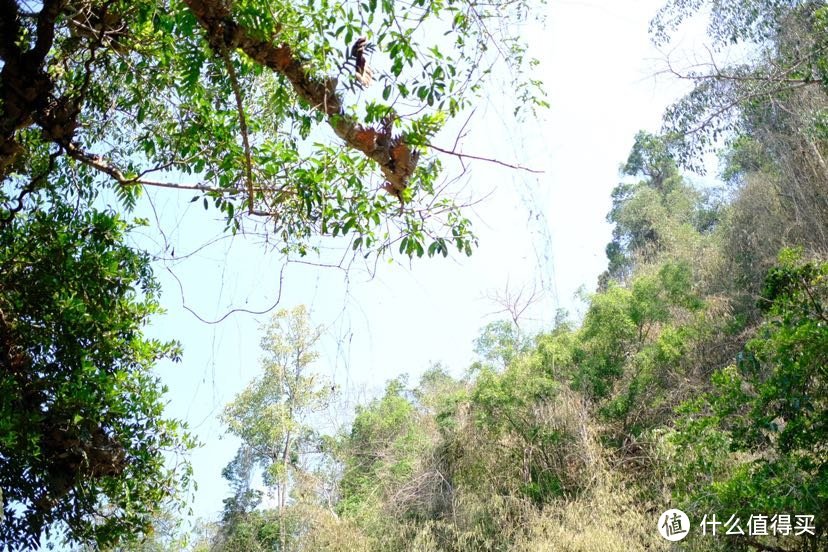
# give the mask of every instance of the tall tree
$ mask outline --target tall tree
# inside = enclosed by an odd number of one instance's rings
[[[737,43],[750,52],[739,64],[720,63],[712,53],[709,61],[686,71],[673,67],[673,72],[693,83],[693,90],[669,109],[665,116],[665,130],[672,136],[678,160],[688,166],[699,166],[700,151],[719,149],[725,161],[723,175],[738,192],[726,239],[733,254],[728,256],[728,270],[746,296],[744,303],[756,302],[765,272],[773,266],[781,247],[804,246],[807,254],[828,255],[828,134],[825,123],[828,104],[828,10],[823,2],[804,0],[741,0],[734,2],[695,0],[670,0],[653,21],[654,40],[663,44],[679,24],[702,6],[710,7],[709,34],[714,51]]]
[[[265,354],[262,360],[263,374],[244,389],[225,409],[224,420],[231,432],[243,439],[243,451],[224,473],[232,476],[241,473],[238,467],[246,465],[247,474],[230,479],[238,480],[248,478],[252,463],[263,469],[265,483],[275,491],[278,508],[280,550],[286,550],[289,537],[286,516],[289,495],[297,479],[305,469],[304,461],[309,454],[320,451],[320,436],[312,424],[312,415],[326,407],[334,389],[320,376],[309,371],[318,354],[315,349],[321,336],[321,329],[312,326],[306,308],[301,306],[290,310],[281,310],[274,315],[262,339],[262,348]],[[236,495],[250,493],[243,485],[237,485]],[[238,500],[227,505],[241,506]],[[248,511],[252,509],[249,504],[242,509]]]
[[[667,138],[640,131],[635,138],[634,144],[627,161],[621,168],[622,176],[642,179],[637,182],[621,182],[612,192],[613,205],[606,220],[614,224],[612,241],[605,247],[609,263],[607,269],[599,278],[599,287],[605,290],[611,281],[626,283],[631,281],[634,266],[640,268],[666,254],[689,261],[699,256],[692,251],[701,248],[701,234],[709,232],[716,225],[719,207],[713,202],[704,201],[704,195],[688,184],[680,173],[674,157],[674,144]]]

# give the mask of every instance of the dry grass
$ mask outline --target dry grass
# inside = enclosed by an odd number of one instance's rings
[[[670,550],[668,544],[657,533],[657,515],[646,513],[628,490],[604,473],[591,491],[577,499],[549,505],[532,520],[527,534],[516,542],[512,549],[516,552],[624,552]]]

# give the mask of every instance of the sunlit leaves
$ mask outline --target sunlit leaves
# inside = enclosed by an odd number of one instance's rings
[[[421,149],[427,170],[417,170],[399,199],[377,200],[384,183],[376,166],[363,156],[360,162],[331,140],[329,124],[337,125],[336,115],[328,119],[324,109],[300,99],[284,75],[236,51],[224,51],[210,40],[185,3],[144,1],[107,3],[105,12],[118,30],[108,30],[102,47],[79,19],[59,20],[56,45],[47,66],[58,89],[67,96],[82,98],[75,140],[127,177],[173,183],[184,177],[195,185],[213,189],[207,202],[224,212],[229,230],[238,230],[243,212],[278,214],[277,234],[284,252],[312,252],[321,237],[355,236],[349,243],[365,255],[396,251],[404,238],[404,255],[447,255],[446,242],[453,241],[466,254],[476,241],[458,206],[434,197],[442,171],[425,147],[448,122],[480,97],[481,85],[495,62],[507,62],[509,74],[522,81],[524,47],[507,22],[524,20],[528,6],[524,1],[472,6],[458,1],[414,2],[404,8],[391,1],[368,0],[355,4],[325,0],[290,3],[247,0],[232,3],[230,19],[253,38],[287,45],[311,81],[334,83],[347,113],[367,125],[378,125],[383,117],[396,110],[395,137]],[[361,35],[376,47],[368,57],[379,85],[376,93],[356,94],[349,60],[352,43]],[[67,181],[81,171],[58,159],[58,173],[50,185],[61,195],[68,189],[82,197],[93,197],[106,174]],[[139,184],[113,187],[124,208],[134,209],[141,188]],[[242,119],[246,120],[252,154],[249,162],[241,143]],[[243,106],[240,114],[230,80],[236,80]],[[325,169],[309,166],[324,159]],[[289,193],[297,199],[284,201]]]
[[[824,451],[828,437],[825,416],[828,327],[824,311],[828,292],[828,265],[823,262],[803,262],[795,252],[789,250],[782,253],[779,265],[768,273],[762,303],[766,313],[764,323],[733,364],[718,371],[711,377],[712,391],[682,407],[677,431],[671,438],[679,449],[679,470],[705,468],[697,473],[715,474],[698,480],[683,478],[675,493],[686,503],[747,514],[761,510],[814,512],[820,520],[824,518],[826,495],[812,490],[826,488]],[[717,450],[705,459],[703,452]]]
[[[180,360],[179,344],[144,338],[142,330],[149,316],[159,312],[157,283],[153,280],[148,258],[122,244],[129,225],[110,212],[84,211],[57,203],[47,211],[19,216],[0,235],[0,261],[3,265],[0,303],[3,349],[14,356],[17,368],[0,378],[0,432],[7,437],[0,441],[0,481],[4,490],[5,523],[0,528],[1,539],[14,550],[35,544],[44,530],[65,530],[69,541],[97,543],[98,547],[139,537],[147,531],[154,511],[159,505],[176,501],[190,474],[187,465],[173,471],[166,466],[164,453],[193,446],[179,422],[163,418],[163,388],[151,369],[159,359]]]
[[[317,445],[318,434],[310,423],[311,414],[325,408],[333,393],[333,388],[320,376],[311,372],[311,366],[319,355],[316,351],[322,330],[312,326],[306,307],[301,306],[290,310],[282,310],[276,313],[265,328],[261,343],[265,355],[262,361],[263,373],[250,384],[225,407],[223,419],[230,432],[241,438],[245,449],[249,451],[251,463],[263,469],[266,483],[279,488],[283,496],[300,466],[299,458]]]

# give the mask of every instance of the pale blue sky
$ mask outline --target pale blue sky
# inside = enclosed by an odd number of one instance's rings
[[[541,59],[540,76],[546,83],[552,108],[540,122],[506,124],[498,91],[478,111],[462,150],[544,170],[538,177],[479,162],[472,163],[470,189],[479,197],[492,194],[473,211],[481,246],[471,258],[422,259],[409,263],[380,264],[373,279],[363,270],[343,271],[290,264],[282,275],[281,307],[309,304],[315,322],[330,328],[318,367],[350,396],[363,399],[381,390],[385,381],[406,372],[414,379],[434,361],[441,361],[458,375],[473,361],[472,341],[497,307],[487,296],[520,285],[543,287],[545,300],[527,316],[535,328],[549,327],[557,307],[578,310],[574,294],[581,285],[591,290],[605,265],[604,248],[612,232],[605,219],[620,163],[625,160],[637,129],[658,130],[662,109],[685,88],[668,78],[652,78],[664,56],[649,44],[646,24],[661,4],[660,0],[568,2],[550,2],[546,29],[528,28],[532,54]],[[180,339],[184,348],[183,363],[159,365],[158,372],[170,388],[168,414],[186,420],[204,446],[191,454],[198,489],[192,506],[197,517],[216,518],[228,491],[220,471],[234,455],[238,441],[225,435],[216,415],[258,371],[258,324],[266,317],[237,313],[214,325],[202,323],[182,306],[186,304],[205,319],[216,319],[233,307],[259,311],[271,305],[279,293],[281,259],[257,238],[227,237],[171,268],[183,286],[183,302],[178,283],[161,262],[156,267],[168,313],[155,321],[149,331],[154,336]],[[192,194],[150,189],[155,210],[178,257],[221,234],[223,223],[196,203],[189,203]],[[448,170],[457,169],[454,161],[446,160]],[[155,217],[150,209],[140,213]]]

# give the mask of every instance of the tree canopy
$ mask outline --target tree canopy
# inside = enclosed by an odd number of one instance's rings
[[[43,536],[101,547],[146,535],[166,498],[175,499],[187,486],[187,470],[173,456],[193,443],[179,423],[163,416],[163,388],[151,369],[159,358],[179,359],[178,345],[145,338],[141,329],[160,308],[149,256],[130,244],[130,231],[148,222],[131,215],[147,188],[182,190],[224,216],[227,232],[244,231],[246,223],[262,223],[284,256],[312,255],[321,238],[340,238],[342,248],[366,256],[397,252],[407,256],[470,254],[476,242],[466,215],[452,197],[439,155],[461,154],[438,144],[438,132],[483,97],[488,76],[501,64],[517,92],[516,107],[545,105],[539,83],[527,72],[531,62],[513,24],[531,17],[530,4],[524,1],[294,2],[199,0],[46,0],[42,2],[0,1],[0,325],[0,476],[4,517],[0,538],[11,550],[37,546]]]
[[[0,483],[3,490],[4,521],[0,526],[0,539],[13,550],[37,546],[42,534],[68,532],[72,540],[98,542],[103,547],[127,534],[138,536],[148,531],[153,507],[176,500],[176,488],[186,483],[187,471],[169,469],[165,453],[184,448],[192,443],[177,421],[163,418],[162,388],[150,369],[159,358],[179,359],[180,351],[176,343],[146,339],[141,332],[149,317],[159,312],[158,291],[145,255],[121,243],[129,225],[112,212],[79,211],[62,204],[40,212],[18,214],[0,233],[0,329],[2,374],[0,382]]]
[[[522,99],[515,105],[544,105],[537,81],[527,78],[525,48],[508,23],[527,18],[529,5],[521,0],[481,4],[464,2],[309,2],[305,4],[209,0],[175,1],[49,0],[36,12],[22,2],[4,2],[2,6],[0,167],[4,219],[57,195],[92,201],[101,188],[111,187],[127,207],[133,206],[147,185],[187,190],[224,213],[229,229],[239,230],[245,215],[272,222],[273,234],[285,252],[306,254],[319,236],[353,235],[352,247],[365,253],[383,251],[395,243],[406,255],[447,254],[451,246],[469,254],[475,241],[467,219],[442,189],[441,164],[431,144],[438,130],[480,98],[487,73],[499,62],[507,64]],[[363,92],[354,71],[353,43],[361,36],[373,46],[371,57],[375,84]]]
[[[355,254],[447,255],[452,247],[468,254],[476,242],[462,208],[445,195],[438,133],[477,102],[496,61],[508,64],[520,105],[540,106],[526,53],[510,23],[526,19],[530,6],[520,0],[350,3],[187,0],[182,2],[49,0],[36,4],[0,0],[0,371],[0,489],[4,508],[0,536],[11,551],[38,547],[46,537],[93,549],[314,551],[645,550],[813,552],[828,544],[828,232],[828,77],[828,7],[811,0],[669,0],[651,23],[652,40],[665,45],[682,23],[702,10],[709,19],[710,63],[674,73],[693,82],[691,91],[666,110],[662,132],[639,131],[621,168],[607,220],[614,225],[605,270],[577,321],[558,315],[554,326],[533,333],[518,320],[531,304],[506,296],[509,320],[488,322],[473,345],[478,358],[463,372],[433,364],[413,383],[401,375],[352,410],[334,412],[342,425],[324,429],[318,418],[335,407],[336,388],[313,369],[322,333],[304,306],[277,312],[262,329],[261,373],[226,406],[221,419],[241,444],[222,474],[231,486],[221,518],[201,524],[189,541],[175,529],[175,504],[186,493],[189,471],[174,461],[193,442],[182,425],[163,414],[163,388],[151,369],[160,358],[179,359],[179,345],[146,338],[142,327],[161,310],[150,257],[127,241],[134,228],[148,223],[131,214],[146,187],[182,189],[223,213],[228,233],[242,231],[250,220],[265,221],[284,255],[311,255],[322,237],[334,237]],[[654,530],[659,511],[680,507],[693,522],[681,544],[665,544]],[[719,154],[721,171],[717,185],[699,185],[693,174],[711,150]],[[703,534],[701,523],[713,515],[742,529],[728,534]],[[738,64],[720,63],[715,54],[736,43],[749,54]],[[107,188],[121,199],[117,208],[103,206]]]

